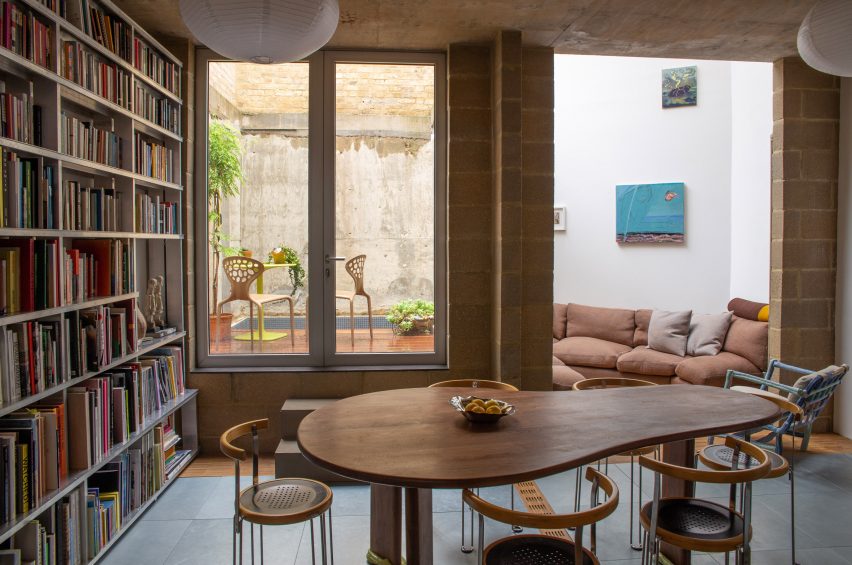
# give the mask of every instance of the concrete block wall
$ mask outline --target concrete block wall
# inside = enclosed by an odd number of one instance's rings
[[[774,122],[772,146],[772,196],[769,354],[794,365],[817,369],[835,362],[835,292],[837,241],[837,213],[840,79],[811,69],[797,56],[776,61],[774,65]],[[830,429],[831,410],[827,410],[816,426],[821,432]],[[783,380],[790,383],[795,375],[784,375]]]

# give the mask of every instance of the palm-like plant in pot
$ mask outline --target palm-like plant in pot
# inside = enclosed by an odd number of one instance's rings
[[[219,293],[219,274],[222,257],[236,254],[237,250],[227,245],[229,238],[223,231],[222,204],[224,199],[238,195],[240,188],[240,182],[243,178],[241,162],[242,153],[238,131],[223,121],[211,119],[209,123],[208,170],[207,190],[208,210],[208,230],[212,261],[211,269],[210,324],[210,336],[227,337],[230,331],[232,313],[217,315]]]

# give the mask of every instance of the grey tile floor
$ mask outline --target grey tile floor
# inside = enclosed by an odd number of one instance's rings
[[[105,565],[167,564],[208,565],[231,563],[231,521],[233,509],[233,478],[181,478],[146,512],[101,561]],[[797,554],[801,565],[852,565],[852,455],[805,455],[800,457],[796,473],[797,533]],[[782,478],[755,483],[754,514],[753,564],[758,565],[790,563],[789,481]],[[363,565],[369,538],[369,489],[365,486],[335,486],[333,508],[335,563],[342,565]],[[622,501],[617,511],[601,523],[598,532],[598,555],[605,564],[631,565],[640,563],[639,554],[630,549],[628,542],[628,505],[629,464],[611,465],[608,472],[617,482],[622,493]],[[460,491],[434,491],[433,509],[434,539],[434,564],[439,565],[474,565],[477,557],[460,553]],[[265,529],[265,563],[305,565],[311,562],[310,531],[304,524]],[[539,485],[557,511],[567,511],[573,504],[574,473],[570,472],[538,480]],[[509,487],[483,489],[483,495],[497,503],[509,505]],[[726,487],[699,485],[699,496],[724,500]],[[488,522],[485,539],[490,540],[510,534],[508,526]],[[697,555],[692,561],[697,565],[724,563],[722,555]],[[651,483],[646,474],[644,500],[650,495]]]

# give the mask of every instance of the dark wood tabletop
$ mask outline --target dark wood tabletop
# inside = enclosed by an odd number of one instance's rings
[[[386,391],[346,398],[313,412],[302,421],[298,431],[298,444],[306,457],[321,466],[351,478],[391,486],[429,488],[466,488],[508,484],[546,476],[634,448],[751,428],[776,420],[780,414],[772,402],[734,391],[695,385],[667,385],[582,391],[529,391],[514,392],[477,390],[477,395],[502,399],[517,406],[516,414],[504,417],[495,424],[472,424],[447,403],[455,394],[471,394],[472,388],[423,388]]]

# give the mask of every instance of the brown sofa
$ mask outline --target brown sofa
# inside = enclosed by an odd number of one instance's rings
[[[569,390],[574,383],[585,378],[621,376],[646,380],[662,384],[677,383],[722,386],[728,368],[757,375],[766,370],[768,341],[768,323],[734,316],[720,353],[713,356],[683,357],[647,348],[648,331],[652,310],[634,310],[594,307],[575,304],[554,304],[553,331],[553,390]]]

